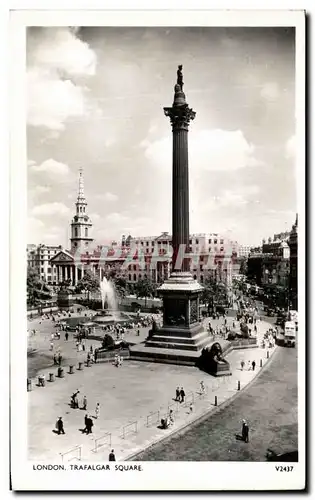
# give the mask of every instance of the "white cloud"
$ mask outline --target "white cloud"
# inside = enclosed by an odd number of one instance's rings
[[[32,191],[33,194],[37,195],[44,194],[50,192],[50,187],[48,186],[41,185],[37,185]]]
[[[57,161],[51,158],[47,160],[46,160],[39,165],[34,164],[30,167],[31,171],[36,172],[41,172],[49,174],[51,176],[55,176],[60,179],[60,176],[65,176],[69,174],[70,172],[69,166],[65,164]]]
[[[111,213],[106,216],[106,220],[111,223],[116,224],[124,224],[127,220],[128,222],[129,218],[123,214],[117,213],[118,212],[114,212],[112,213]]]
[[[278,83],[274,82],[268,82],[263,85],[263,86],[260,93],[261,97],[267,101],[276,101],[278,98],[280,94]]]
[[[217,129],[205,130],[189,135],[190,170],[193,176],[197,170],[212,171],[233,171],[248,167],[252,167],[259,163],[254,156],[255,147],[246,140],[241,130],[229,131]],[[141,145],[144,149],[146,157],[160,168],[170,171],[171,167],[172,149],[172,138],[170,136],[151,142],[147,139],[142,141]]]
[[[65,127],[65,122],[67,118],[84,116],[87,112],[87,104],[84,89],[75,85],[69,80],[60,80],[37,69],[33,69],[28,72],[27,78],[28,90],[28,124],[35,126],[42,126],[55,131],[62,131]]]
[[[94,75],[97,61],[95,52],[91,50],[88,44],[76,37],[76,31],[65,28],[46,28],[40,32],[40,42],[33,54],[34,62],[44,68],[48,68],[51,70],[61,70],[70,75]]]
[[[50,140],[56,138],[65,127],[65,121],[71,117],[81,117],[88,114],[90,110],[87,98],[86,88],[75,84],[70,78],[81,76],[90,76],[95,74],[96,64],[96,54],[89,48],[88,44],[76,37],[75,31],[64,28],[43,28],[38,30],[29,32],[29,67],[27,75],[28,107],[28,124],[35,126],[42,126],[55,132],[54,136],[50,136]]]
[[[99,220],[100,220],[101,217],[100,216],[98,213],[92,213],[91,212],[90,217],[93,223]]]
[[[51,216],[53,215],[56,216],[68,216],[70,212],[69,208],[67,206],[60,202],[52,202],[54,203],[50,203],[34,206],[31,212],[33,216]]]
[[[287,141],[285,145],[285,154],[288,159],[295,158],[296,150],[296,137],[297,136],[293,135]]]
[[[108,202],[113,202],[118,200],[118,196],[116,194],[109,192],[105,192],[107,193],[97,195],[96,198],[99,199],[104,200]]]

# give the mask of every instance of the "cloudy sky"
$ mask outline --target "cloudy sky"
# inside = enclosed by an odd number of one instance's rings
[[[294,99],[295,85],[294,30],[281,28],[90,28],[33,28],[28,30],[27,45],[28,122],[28,243],[68,244],[69,226],[77,193],[78,168],[84,169],[86,195],[94,228],[93,237],[100,243],[130,233],[134,236],[157,235],[164,231],[171,231],[171,129],[169,121],[163,114],[163,107],[172,104],[177,65],[183,63],[184,89],[188,103],[197,113],[189,132],[190,192],[190,232],[217,232],[228,235],[244,244],[258,244],[262,238],[292,227],[295,218],[296,201],[294,147],[295,141]]]

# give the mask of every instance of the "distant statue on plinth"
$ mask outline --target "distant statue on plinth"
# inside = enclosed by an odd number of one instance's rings
[[[180,65],[178,66],[177,75],[177,85],[179,85],[181,90],[183,90],[183,86],[184,84],[183,80],[182,65]]]

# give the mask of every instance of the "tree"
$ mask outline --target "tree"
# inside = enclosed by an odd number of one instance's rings
[[[37,270],[29,267],[27,269],[27,303],[32,306],[36,305],[43,301],[51,299],[51,294],[47,286],[40,278],[40,276]]]
[[[154,296],[156,292],[157,286],[154,282],[147,278],[143,278],[145,279],[140,279],[134,286],[135,292],[137,297],[144,297],[145,299],[145,308],[147,304],[147,298],[150,297],[154,297]]]
[[[100,289],[100,285],[99,280],[89,269],[79,281],[76,288],[77,293],[81,293],[83,290],[87,290],[89,292],[97,291]]]

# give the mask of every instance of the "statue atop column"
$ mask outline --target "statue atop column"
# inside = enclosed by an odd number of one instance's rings
[[[183,86],[184,84],[183,79],[183,75],[182,70],[183,66],[181,65],[178,66],[177,75],[177,85],[181,86],[180,87],[180,90],[183,90]]]

